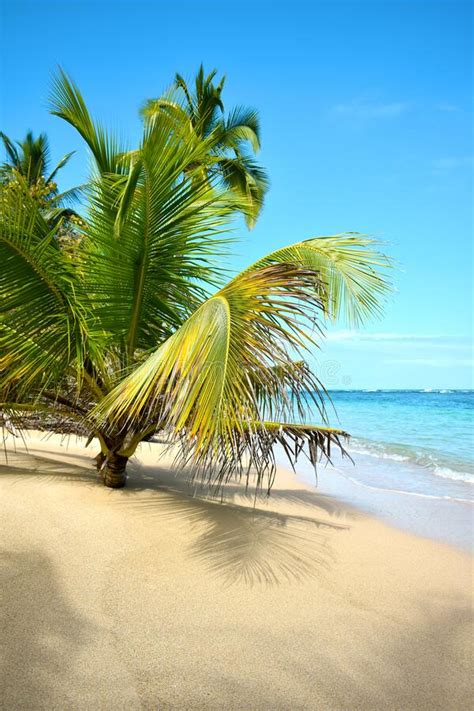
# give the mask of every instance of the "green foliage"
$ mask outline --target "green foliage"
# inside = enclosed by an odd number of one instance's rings
[[[71,207],[80,198],[82,187],[76,187],[60,193],[56,180],[59,171],[67,164],[73,153],[66,153],[50,173],[50,148],[46,134],[41,134],[36,138],[29,131],[23,141],[14,142],[1,131],[0,136],[5,149],[7,159],[0,167],[0,199],[8,202],[10,194],[16,195],[20,192],[24,193],[27,199],[31,198],[39,208],[46,219],[51,229],[57,228],[59,243],[70,252],[74,248],[80,238],[80,228],[83,222],[79,216]]]
[[[74,226],[81,238],[65,249],[59,244],[60,221],[52,221],[43,201],[27,189],[25,175],[9,182],[0,202],[0,292],[2,299],[0,342],[0,407],[48,409],[55,401],[63,416],[79,419],[99,438],[106,458],[127,458],[147,435],[160,430],[181,447],[182,460],[193,463],[195,473],[218,486],[230,476],[256,472],[258,486],[271,485],[275,468],[274,444],[281,444],[293,462],[305,445],[312,461],[329,454],[331,444],[341,445],[342,432],[293,422],[305,412],[309,391],[324,423],[323,387],[302,360],[319,343],[324,319],[344,314],[350,322],[359,322],[378,311],[387,287],[383,273],[388,263],[368,239],[353,234],[311,239],[272,253],[230,280],[222,264],[235,212],[250,212],[247,196],[210,168],[216,155],[216,137],[219,133],[221,144],[246,141],[258,147],[259,133],[255,114],[239,112],[222,119],[221,83],[217,86],[199,70],[194,96],[179,76],[175,82],[186,97],[183,105],[174,101],[145,119],[140,146],[129,152],[92,119],[78,88],[61,72],[53,87],[52,110],[81,133],[96,161],[86,190],[87,214]]]
[[[210,181],[216,177],[221,181],[224,187],[234,192],[242,202],[242,208],[248,227],[253,227],[262,208],[265,194],[268,188],[268,178],[266,172],[251,156],[260,149],[260,130],[258,114],[255,110],[242,107],[234,107],[226,117],[222,98],[225,76],[218,84],[214,83],[216,69],[206,76],[202,64],[194,81],[194,91],[188,85],[181,75],[176,74],[174,85],[168,94],[157,99],[148,99],[140,112],[146,123],[151,124],[162,114],[166,114],[181,134],[184,141],[198,143],[206,142],[207,150],[200,158],[189,164],[186,169],[200,169],[200,175],[206,176]]]

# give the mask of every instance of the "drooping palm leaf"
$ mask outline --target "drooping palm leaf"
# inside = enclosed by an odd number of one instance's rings
[[[381,314],[384,300],[390,290],[385,272],[391,265],[390,260],[376,248],[377,243],[371,239],[355,233],[313,238],[277,250],[260,259],[247,269],[251,271],[271,264],[291,262],[313,270],[318,274],[323,288],[319,290],[318,295],[324,307],[326,316],[333,320],[343,317],[350,325],[361,326],[367,319]]]

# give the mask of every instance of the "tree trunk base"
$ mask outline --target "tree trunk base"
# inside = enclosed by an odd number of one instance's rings
[[[128,458],[112,452],[107,457],[104,465],[99,472],[105,486],[113,489],[122,488],[126,485],[126,465],[128,461]]]

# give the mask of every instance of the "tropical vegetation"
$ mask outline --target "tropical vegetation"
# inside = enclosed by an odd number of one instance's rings
[[[147,100],[140,113],[147,122],[151,122],[161,113],[166,113],[172,121],[177,123],[185,141],[207,146],[206,150],[189,165],[184,168],[184,173],[191,171],[201,179],[206,177],[210,183],[214,177],[220,178],[224,186],[242,198],[246,206],[244,216],[249,227],[253,226],[263,206],[264,197],[268,187],[268,177],[264,168],[257,163],[253,156],[260,148],[260,129],[258,113],[253,109],[242,107],[234,107],[226,116],[222,96],[225,80],[224,76],[217,85],[213,82],[217,73],[214,69],[206,77],[203,65],[201,65],[194,81],[194,88],[190,87],[183,77],[177,72],[171,91],[159,98]]]
[[[81,218],[73,208],[80,198],[81,185],[60,193],[56,180],[59,172],[69,161],[75,151],[65,154],[51,170],[50,146],[47,136],[44,132],[35,137],[30,130],[22,141],[14,141],[0,130],[0,139],[6,152],[6,159],[0,166],[0,186],[2,199],[9,190],[28,193],[38,205],[51,227],[57,228],[59,242],[68,248],[79,239],[76,227],[81,224]]]
[[[216,488],[233,476],[255,479],[257,488],[271,487],[275,471],[275,446],[280,443],[293,463],[304,448],[311,460],[330,455],[332,445],[342,447],[344,432],[328,428],[324,408],[324,388],[303,359],[320,345],[325,320],[341,317],[356,325],[380,310],[387,287],[385,272],[388,261],[368,238],[353,233],[312,238],[272,252],[229,279],[224,257],[232,244],[235,215],[244,214],[253,225],[261,200],[252,189],[238,190],[225,168],[225,151],[232,146],[235,161],[241,160],[240,143],[248,140],[257,147],[258,125],[255,112],[223,120],[221,100],[222,81],[216,88],[200,69],[195,97],[180,100],[179,91],[144,106],[141,144],[132,151],[92,118],[78,87],[61,71],[55,79],[51,99],[51,112],[69,123],[83,138],[95,162],[85,192],[81,238],[73,252],[62,249],[57,239],[58,223],[51,224],[42,206],[20,180],[9,184],[0,201],[0,293],[2,302],[0,342],[0,408],[18,419],[26,412],[52,413],[79,424],[101,443],[96,466],[105,485],[118,488],[126,483],[126,466],[140,442],[158,432],[174,445],[191,475]],[[310,400],[319,413],[320,425],[302,424]],[[185,84],[177,77],[176,84],[186,93]]]

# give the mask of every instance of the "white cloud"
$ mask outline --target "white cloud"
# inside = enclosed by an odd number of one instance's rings
[[[390,118],[398,116],[402,114],[408,110],[409,104],[405,102],[389,102],[385,103],[379,102],[373,102],[362,100],[354,100],[350,102],[338,104],[332,107],[331,112],[333,114],[349,118],[366,120],[371,119]]]
[[[326,340],[338,342],[342,341],[357,342],[393,342],[397,341],[424,342],[442,341],[444,342],[466,340],[467,337],[436,334],[419,334],[380,332],[374,333],[343,329],[343,330],[328,332]]]
[[[406,363],[413,358],[430,358],[433,353],[438,357],[465,358],[472,355],[472,340],[467,336],[459,336],[435,334],[425,334],[382,332],[363,332],[351,330],[328,331],[326,338],[329,346],[340,351],[363,351],[367,354],[375,353],[395,356],[406,359]]]
[[[417,365],[431,367],[448,367],[452,368],[461,367],[472,367],[474,364],[474,360],[467,358],[458,359],[446,358],[403,358],[399,359],[393,359],[384,361],[385,363],[395,365]]]

